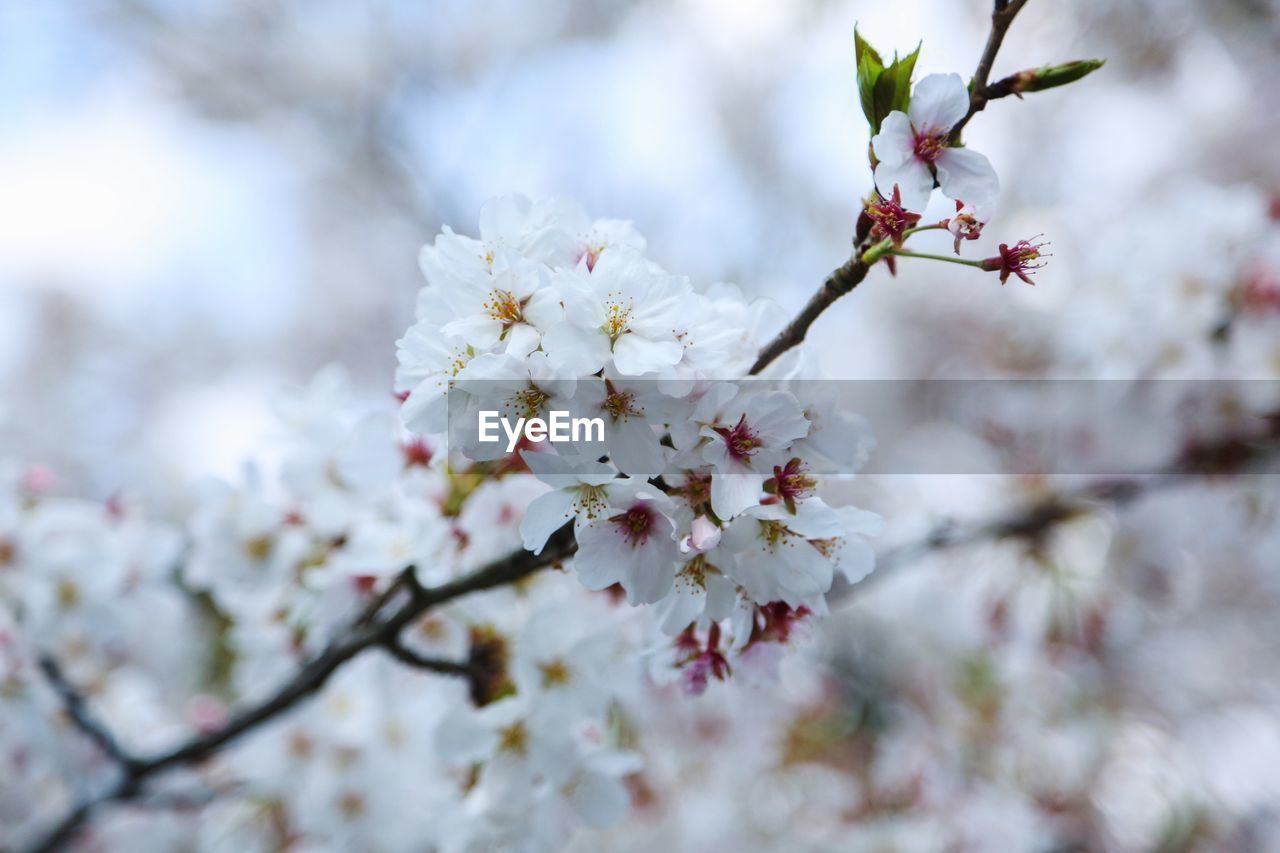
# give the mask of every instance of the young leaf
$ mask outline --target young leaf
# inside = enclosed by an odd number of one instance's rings
[[[857,72],[859,96],[862,109],[873,133],[878,131],[879,123],[876,116],[875,98],[874,94],[877,82],[884,70],[876,59],[869,53],[864,53],[859,63]]]
[[[919,45],[916,50],[905,57],[900,58],[895,54],[894,60],[876,80],[873,93],[874,118],[872,122],[873,132],[878,132],[881,123],[892,111],[907,111],[910,102],[911,80],[920,49]]]
[[[868,54],[877,66],[883,67],[883,61],[878,53],[866,40],[862,38],[855,25],[855,63],[860,66],[861,65],[864,54]]]
[[[906,112],[909,106],[911,90],[911,81],[922,44],[918,44],[916,49],[910,54],[894,63],[895,85],[891,111],[899,111]]]
[[[880,55],[861,35],[855,26],[855,56],[859,97],[861,106],[873,133],[878,131],[879,123],[876,115],[875,94],[877,83],[884,72],[883,60]]]

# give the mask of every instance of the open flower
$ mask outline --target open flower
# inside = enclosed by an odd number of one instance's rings
[[[1005,284],[1011,275],[1015,275],[1027,284],[1035,285],[1029,276],[1046,265],[1044,259],[1051,255],[1042,251],[1048,243],[1034,243],[1035,237],[1030,240],[1022,240],[1012,246],[1003,243],[999,247],[1000,255],[982,261],[982,269],[989,271],[999,271],[1001,285]]]
[[[666,495],[641,485],[619,485],[610,491],[611,510],[584,525],[577,531],[578,551],[573,561],[581,582],[590,589],[600,590],[618,583],[623,587],[631,604],[654,603],[669,594],[675,579],[675,564],[679,554],[674,525],[670,518],[673,508]]]
[[[683,358],[684,348],[674,331],[690,310],[692,290],[685,281],[654,269],[650,263],[636,251],[620,247],[601,256],[587,276],[584,266],[572,272],[561,272],[556,279],[564,305],[564,321],[550,328],[541,342],[552,363],[580,376],[595,373],[611,360],[619,375],[635,376],[668,370]]]
[[[973,205],[957,200],[956,205],[956,214],[942,223],[954,238],[954,249],[956,255],[960,255],[960,247],[962,242],[980,239],[985,224],[989,216],[984,212],[979,210]]]
[[[520,524],[520,531],[525,548],[536,554],[541,552],[552,533],[571,519],[576,519],[577,526],[591,522],[608,513],[610,488],[630,481],[615,479],[617,473],[612,466],[598,462],[569,460],[552,453],[536,453],[522,452],[522,457],[532,472],[541,480],[555,488],[529,503]]]
[[[915,86],[907,114],[895,110],[884,119],[880,131],[871,141],[878,162],[875,172],[875,183],[882,197],[889,199],[898,187],[902,205],[911,210],[923,210],[927,205],[936,179],[945,195],[980,205],[993,201],[999,192],[998,178],[985,156],[966,148],[954,147],[950,140],[951,129],[968,113],[970,99],[966,86],[958,74],[928,75]]]
[[[790,445],[807,434],[809,426],[801,406],[793,395],[784,391],[741,391],[731,383],[721,383],[704,394],[687,424],[672,424],[672,440],[681,451],[691,447],[714,471],[710,498],[713,510],[720,519],[728,519],[757,503],[762,495],[763,485],[775,467],[787,463]]]

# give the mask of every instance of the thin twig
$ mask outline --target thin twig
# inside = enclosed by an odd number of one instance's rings
[[[402,584],[410,593],[408,599],[383,620],[370,619],[368,609],[347,633],[331,642],[322,652],[305,665],[271,697],[239,713],[218,730],[194,737],[165,752],[145,759],[129,756],[117,749],[112,755],[122,767],[120,781],[101,795],[80,804],[29,849],[34,852],[58,850],[71,841],[98,806],[134,798],[142,791],[143,784],[158,774],[173,767],[195,765],[207,760],[229,743],[283,714],[321,689],[338,668],[368,648],[397,646],[400,631],[428,610],[468,594],[498,587],[521,579],[570,556],[576,549],[571,523],[566,525],[554,533],[539,556],[522,550],[492,562],[478,570],[436,587],[424,588],[416,584]],[[95,723],[87,729],[78,719],[76,723],[102,745],[115,742],[106,730]],[[380,609],[387,603],[381,596],[370,604],[372,609]],[[55,664],[51,681],[65,685]],[[71,703],[67,708],[76,719]]]
[[[962,131],[975,114],[983,110],[991,97],[987,90],[987,85],[995,60],[1007,33],[1015,18],[1029,0],[996,0],[993,11],[991,29],[985,46],[972,79],[970,90],[970,106],[968,112],[953,128],[951,134],[952,145],[959,143]]]
[[[40,658],[39,665],[47,680],[56,693],[73,724],[91,740],[113,761],[122,767],[137,763],[137,759],[130,755],[122,748],[106,726],[96,719],[89,709],[86,698],[73,686],[68,682],[55,659],[46,655]]]
[[[441,674],[452,675],[471,678],[474,672],[473,668],[467,663],[425,656],[407,647],[398,639],[390,639],[381,646],[391,656],[408,666]]]
[[[855,250],[850,259],[831,273],[797,316],[762,349],[750,371],[750,375],[757,375],[783,354],[803,342],[814,321],[839,299],[853,290],[865,279],[874,261],[868,262],[864,253],[871,247],[865,236],[855,242]],[[952,144],[959,142],[961,132],[972,116],[983,109],[990,97],[985,89],[996,57],[1011,24],[1028,0],[997,0],[992,16],[992,27],[973,78],[969,112],[952,130]]]
[[[896,570],[930,554],[982,543],[1015,540],[1034,546],[1041,544],[1062,524],[1097,511],[1101,507],[1119,507],[1160,491],[1207,478],[1256,473],[1274,474],[1265,470],[1280,454],[1280,411],[1262,417],[1263,429],[1237,434],[1230,434],[1189,446],[1159,473],[1143,476],[1105,479],[1063,494],[1049,497],[1026,507],[990,520],[967,525],[943,524],[919,540],[889,550],[878,557],[876,571],[855,585],[842,584],[828,595],[829,604],[845,599],[883,579]]]
[[[821,287],[792,321],[761,350],[750,371],[751,376],[758,374],[785,352],[798,345],[804,340],[812,323],[835,302],[858,286],[866,278],[871,265],[863,261],[863,247],[860,243],[853,256],[828,276]]]

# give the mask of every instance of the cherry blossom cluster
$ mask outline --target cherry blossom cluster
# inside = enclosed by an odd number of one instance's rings
[[[409,429],[430,439],[487,407],[531,417],[562,410],[604,421],[604,441],[584,447],[524,448],[515,459],[461,440],[450,443],[456,460],[479,459],[475,464],[526,468],[548,489],[530,503],[519,523],[523,546],[537,554],[555,531],[571,521],[578,549],[571,567],[590,590],[618,589],[631,605],[654,605],[662,629],[676,639],[667,662],[695,692],[732,671],[731,656],[763,661],[776,659],[760,648],[787,636],[769,626],[825,611],[824,597],[837,573],[856,583],[873,569],[873,554],[865,540],[880,528],[879,517],[853,507],[829,507],[818,494],[814,468],[852,473],[870,448],[859,420],[771,383],[724,379],[746,374],[757,350],[766,303],[749,301],[724,285],[703,292],[645,257],[643,239],[628,223],[590,219],[571,201],[491,200],[481,212],[479,239],[445,231],[420,256],[428,282],[419,299],[419,319],[399,343],[398,391],[406,395],[402,414]]]
[[[412,325],[398,343],[393,398],[363,409],[341,371],[331,368],[279,403],[280,440],[236,481],[201,483],[180,508],[186,526],[153,521],[127,496],[99,504],[60,498],[43,471],[0,471],[0,817],[20,835],[64,842],[93,818],[93,844],[104,849],[177,846],[191,834],[184,807],[197,812],[201,835],[250,849],[561,850],[577,826],[615,827],[652,798],[651,779],[679,789],[677,761],[656,751],[663,715],[738,714],[737,682],[779,684],[781,661],[826,613],[837,578],[845,591],[873,573],[880,516],[833,498],[832,481],[855,474],[873,445],[862,419],[805,391],[800,367],[776,357],[803,339],[807,324],[775,331],[776,308],[724,284],[700,286],[659,266],[630,222],[594,219],[574,202],[508,196],[483,205],[476,238],[445,229],[419,256],[425,278]],[[972,92],[958,75],[928,75],[911,87],[916,53],[888,64],[857,36],[858,88],[872,131],[873,194],[862,203],[852,257],[819,294],[806,324],[882,261],[892,272],[899,257],[936,258],[906,248],[917,231],[947,231],[959,251],[982,234],[1000,190],[990,162],[962,144],[961,130],[990,90],[981,71]],[[603,423],[599,439],[483,445],[468,434],[486,411],[533,420],[564,412]],[[822,693],[810,672],[800,692],[744,712],[723,743],[729,769],[735,754],[764,755],[759,717],[811,712]],[[1028,281],[1047,255],[1034,239],[1004,245],[987,260],[940,259]],[[1015,74],[1006,94],[1039,90],[1092,71],[1071,64]],[[948,219],[921,225],[934,188],[956,202]],[[114,805],[163,801],[174,807],[158,816]],[[168,759],[175,744],[195,744],[195,760]],[[1266,303],[1256,287],[1241,298]]]

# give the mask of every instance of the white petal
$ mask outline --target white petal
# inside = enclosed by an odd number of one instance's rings
[[[675,574],[674,555],[664,542],[659,546],[655,547],[651,545],[636,549],[635,559],[631,561],[630,571],[622,583],[628,594],[628,601],[632,604],[651,604],[661,600],[672,590]],[[652,536],[663,536],[662,530],[655,530]]]
[[[443,433],[447,428],[448,401],[447,394],[447,381],[441,377],[436,377],[425,380],[413,390],[403,405],[401,415],[404,424],[409,431],[416,434]]]
[[[642,418],[629,418],[619,423],[610,436],[609,444],[611,459],[621,472],[631,476],[654,477],[664,472],[666,466],[665,460],[658,437],[653,431],[648,421]]]
[[[837,568],[845,577],[850,584],[854,584],[866,578],[875,568],[875,552],[867,543],[860,539],[853,538],[845,541],[840,550]]]
[[[948,131],[968,113],[970,98],[967,87],[958,73],[929,75],[920,80],[914,88],[909,108],[910,123],[919,131]]]
[[[613,349],[614,363],[619,373],[628,376],[637,376],[657,371],[674,365],[679,362],[683,355],[683,346],[677,341],[655,341],[647,340],[635,334],[624,334],[616,342]]]
[[[760,475],[741,473],[713,474],[711,491],[712,507],[716,514],[722,519],[732,518],[748,508],[757,504],[762,496],[764,477]]]
[[[541,339],[537,330],[526,323],[519,323],[514,325],[508,330],[505,337],[506,351],[520,357],[525,357],[538,348]]]
[[[574,514],[573,502],[575,494],[566,490],[555,490],[539,496],[528,505],[519,527],[524,547],[536,554],[540,553],[551,534],[565,524]]]
[[[539,329],[545,330],[561,321],[564,316],[564,310],[559,295],[552,287],[544,287],[534,292],[521,311],[526,322]]]
[[[569,371],[576,375],[586,375],[595,373],[603,367],[609,356],[608,339],[601,333],[585,330],[566,322],[551,327],[542,338],[542,345],[549,361],[555,368]]]
[[[615,528],[613,523],[606,521],[585,525],[576,531],[578,548],[572,564],[582,584],[592,590],[602,590],[624,579],[627,567],[626,560],[630,546]]]
[[[458,337],[479,349],[487,349],[496,346],[499,342],[503,327],[502,323],[483,314],[469,314],[446,323],[441,330],[441,335]]]
[[[949,148],[942,152],[936,161],[939,183],[944,194],[953,199],[964,201],[976,206],[984,206],[994,201],[999,195],[999,180],[994,170],[984,155],[966,148]]]
[[[899,111],[893,111],[882,121],[880,132],[872,138],[871,143],[877,159],[883,164],[898,166],[914,158],[914,133],[907,115]]]
[[[735,601],[730,623],[730,629],[733,637],[732,648],[736,650],[743,648],[751,637],[755,623],[755,609],[751,601],[739,594]]]
[[[479,216],[479,225],[482,238],[489,241],[506,239],[514,244],[521,236],[532,203],[523,195],[510,195],[490,199],[482,205]]]
[[[703,611],[706,601],[705,590],[694,582],[685,578],[677,577],[673,591],[659,606],[661,617],[661,629],[670,636],[677,635],[690,625]]]
[[[460,708],[454,713],[450,713],[442,719],[435,733],[435,740],[438,753],[444,761],[454,765],[464,765],[485,759],[492,754],[498,743],[497,733],[482,722],[471,708]]]
[[[596,827],[608,827],[622,820],[630,809],[631,799],[627,788],[621,780],[607,777],[597,773],[588,773],[574,786],[570,795],[570,800],[577,815],[586,825]]]
[[[884,198],[890,198],[896,185],[901,195],[901,203],[908,210],[923,211],[927,205],[933,189],[933,177],[927,165],[918,159],[913,157],[897,165],[881,162],[877,167],[875,173],[876,188]]]

